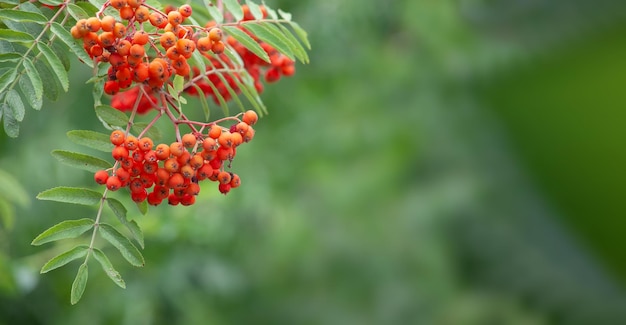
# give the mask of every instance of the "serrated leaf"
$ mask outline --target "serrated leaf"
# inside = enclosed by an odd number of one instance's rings
[[[69,3],[66,8],[72,17],[76,20],[84,19],[88,19],[89,15],[80,7],[72,3]]]
[[[221,24],[223,21],[223,15],[219,9],[212,3],[208,0],[204,0],[205,5],[209,13],[209,14],[217,24]]]
[[[102,101],[101,100],[104,92],[103,91],[105,82],[104,78],[100,79],[94,83],[94,86],[92,91],[92,95],[94,99],[94,106],[96,107],[102,105]]]
[[[62,4],[64,2],[60,0],[39,0],[40,3],[51,6],[58,6]]]
[[[243,26],[250,31],[261,40],[267,43],[272,46],[281,53],[287,56],[292,60],[295,58],[286,38],[282,33],[276,34],[271,30],[266,27],[265,24],[253,23],[248,23]]]
[[[17,53],[1,53],[0,56],[0,62],[15,62],[20,60],[20,59],[24,56]]]
[[[311,50],[311,46],[308,39],[308,35],[306,31],[299,26],[300,25],[295,22],[291,21],[290,24],[294,30],[295,33],[303,44],[305,45],[307,49]]]
[[[23,120],[25,113],[25,109],[21,98],[18,93],[15,89],[10,89],[5,95],[5,101],[11,111],[11,115],[19,122]]]
[[[229,116],[229,110],[228,105],[223,97],[219,91],[211,81],[210,81],[205,77],[204,79],[208,84],[211,88],[213,92],[213,96],[217,99],[224,114],[224,116]]]
[[[83,205],[95,205],[102,199],[102,193],[83,188],[69,187],[54,187],[56,188],[49,189],[42,192],[37,195],[37,199],[44,200]]]
[[[142,215],[146,215],[148,211],[148,205],[146,201],[141,201],[143,202],[136,203],[136,205],[139,211]]]
[[[29,195],[16,178],[4,170],[0,169],[0,197],[14,203],[18,204],[23,207],[28,205],[30,202]]]
[[[107,198],[107,203],[110,208],[118,218],[121,223],[128,228],[131,233],[133,237],[139,244],[142,249],[144,248],[144,238],[143,233],[138,225],[134,220],[128,221],[127,218],[127,211],[123,204],[119,201],[113,198]]]
[[[70,67],[70,58],[67,54],[68,50],[64,47],[66,46],[61,45],[61,42],[54,42],[49,46],[52,50],[60,60],[65,70],[65,71],[69,71]]]
[[[127,115],[122,112],[110,106],[106,105],[102,105],[95,107],[95,111],[100,120],[110,125],[115,126],[127,126],[129,119]]]
[[[241,21],[243,18],[243,11],[237,0],[223,0],[223,4],[225,5],[226,10],[228,10],[233,16],[236,21]]]
[[[56,22],[53,22],[50,27],[51,31],[56,35],[70,48],[72,53],[82,62],[93,69],[93,61],[90,57],[85,51],[82,46],[78,44],[69,31]]]
[[[285,20],[287,21],[291,21],[292,17],[291,13],[286,12],[281,10],[282,9],[278,9],[278,12],[280,16],[281,17]]]
[[[197,96],[201,104],[205,117],[205,121],[209,122],[210,112],[210,111],[207,100],[206,101],[206,96],[203,91],[198,85],[194,83],[193,86],[196,90],[198,92],[198,96]]]
[[[100,264],[102,268],[109,278],[116,284],[122,288],[126,289],[125,283],[120,274],[113,266],[112,264],[105,254],[100,250],[96,248],[93,248],[93,255]]]
[[[112,166],[110,162],[92,156],[79,153],[61,150],[54,150],[51,154],[52,156],[62,163],[75,168],[86,170],[92,172],[96,172],[100,170],[111,168]]]
[[[144,132],[142,136],[151,138],[153,140],[160,140],[162,137],[161,131],[156,126],[152,125],[146,132]],[[141,134],[145,129],[148,125],[148,123],[142,122],[135,122],[131,128],[132,132],[136,134]]]
[[[76,238],[90,229],[94,227],[94,220],[86,218],[82,219],[74,220],[66,220],[55,225],[49,228],[37,236],[31,243],[32,245],[38,246],[49,242],[63,239]]]
[[[222,83],[229,93],[231,97],[237,104],[240,107],[241,111],[245,111],[245,106],[244,108],[243,104],[239,98],[237,93],[234,90],[224,76],[223,73],[216,73],[216,74],[221,81]]]
[[[236,27],[230,26],[223,26],[222,29],[227,33],[238,41],[248,49],[260,58],[269,63],[271,62],[268,55],[259,44],[259,43],[243,31]]]
[[[66,92],[69,88],[69,80],[67,72],[64,67],[62,62],[52,50],[46,45],[42,42],[38,42],[37,47],[44,56],[48,62],[50,66],[56,75],[57,78],[61,84],[64,91]]]
[[[26,11],[10,9],[0,9],[0,19],[7,19],[19,22],[34,22],[43,24],[48,22],[48,19],[44,16],[40,14]]]
[[[11,42],[29,42],[34,41],[34,39],[30,34],[23,32],[5,29],[0,29],[0,40],[3,40]]]
[[[43,83],[39,74],[35,66],[29,58],[25,56],[23,63],[24,68],[27,76],[22,76],[21,79],[28,78],[32,87],[32,94],[24,94],[28,97],[32,107],[38,110],[41,108],[44,90],[43,89]]]
[[[37,98],[37,95],[30,78],[29,74],[24,74],[19,80],[18,82],[23,95],[26,97],[28,103],[32,108],[36,110],[40,110],[42,106],[42,98]]]
[[[307,53],[305,49],[287,27],[283,26],[282,24],[278,24],[278,27],[289,41],[289,44],[294,52],[295,56],[303,63],[308,64],[309,62],[309,58]]]
[[[258,4],[248,0],[246,0],[246,4],[247,4],[250,10],[250,11],[255,18],[255,19],[259,20],[263,19],[263,14]]]
[[[81,245],[73,248],[58,255],[54,257],[44,264],[40,272],[42,274],[63,266],[75,260],[84,257],[88,253],[89,247],[85,245]]]
[[[4,92],[5,89],[16,79],[17,75],[16,69],[11,69],[3,73],[0,77],[0,93]]]
[[[72,142],[101,151],[106,152],[110,152],[115,147],[110,141],[110,136],[105,134],[93,131],[87,130],[73,130],[68,132],[67,131],[67,136]]]
[[[115,247],[119,250],[123,257],[132,265],[138,267],[144,266],[144,259],[142,255],[138,249],[132,244],[128,238],[123,235],[113,227],[111,225],[104,223],[99,224],[101,236],[109,242]]]
[[[59,96],[61,86],[60,83],[48,66],[48,65],[43,62],[43,60],[39,60],[34,63],[37,70],[41,79],[47,81],[46,87],[43,87],[43,93],[45,97],[52,101],[56,101]]]
[[[5,132],[9,137],[13,138],[17,138],[19,135],[19,122],[11,115],[7,105],[2,103],[4,112],[3,124]]]
[[[73,305],[77,303],[81,298],[84,292],[88,278],[88,268],[87,264],[83,263],[79,268],[71,289],[71,304]]]

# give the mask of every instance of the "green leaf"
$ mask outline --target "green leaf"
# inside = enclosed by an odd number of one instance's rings
[[[255,18],[255,19],[259,20],[263,19],[263,14],[258,4],[248,0],[245,1],[248,6],[250,10],[250,11]]]
[[[268,17],[273,20],[278,20],[278,16],[275,10],[271,8],[266,4],[264,2],[264,5],[268,14]]]
[[[5,89],[13,82],[14,82],[17,76],[17,70],[15,69],[11,69],[3,73],[0,77],[0,93],[4,92]]]
[[[102,193],[83,188],[67,187],[54,187],[56,188],[49,189],[42,192],[37,195],[37,199],[42,200],[47,200],[65,203],[85,205],[94,205],[98,203],[102,197]]]
[[[139,203],[136,203],[136,205],[138,209],[142,215],[146,215],[148,211],[148,205],[146,201],[143,201]]]
[[[0,220],[2,220],[3,226],[5,229],[12,230],[15,222],[15,210],[13,207],[13,205],[3,198],[0,198]]]
[[[7,103],[6,105],[4,102],[0,108],[3,110],[4,114],[3,122],[5,133],[10,137],[14,138],[18,137],[19,133],[19,120],[18,122],[12,114],[12,110],[8,107]]]
[[[94,83],[94,84],[92,92],[92,95],[94,99],[94,106],[96,107],[102,105],[102,101],[101,101],[104,91],[103,92],[105,81],[104,77]]]
[[[201,104],[205,117],[205,121],[209,121],[210,113],[210,111],[207,100],[206,101],[206,96],[203,91],[198,85],[194,83],[193,86],[196,90],[198,92],[198,96],[197,96]]]
[[[102,268],[115,284],[125,289],[126,287],[125,283],[120,274],[113,266],[112,264],[105,254],[100,250],[96,248],[93,248],[93,255],[100,264]]]
[[[223,15],[219,9],[212,3],[208,0],[204,0],[205,5],[210,15],[217,24],[221,24],[223,21]]]
[[[75,260],[84,257],[88,253],[89,247],[85,245],[81,245],[73,248],[54,257],[44,264],[40,272],[42,274],[63,266]]]
[[[40,3],[51,6],[58,6],[62,4],[64,2],[60,0],[39,0]]]
[[[62,86],[63,90],[67,92],[69,85],[69,79],[66,71],[61,61],[51,49],[46,45],[42,42],[38,42],[37,47],[42,54],[43,54],[53,70]]]
[[[232,77],[240,90],[248,100],[254,107],[256,111],[260,114],[266,114],[267,110],[260,98],[254,86],[254,80],[251,78],[247,78],[243,81],[239,80],[236,76],[232,76]],[[246,74],[245,76],[250,76]]]
[[[224,76],[223,73],[216,73],[216,74],[223,84],[229,93],[231,97],[237,104],[241,110],[241,111],[245,111],[245,108],[238,95],[231,86]]]
[[[162,138],[162,135],[160,129],[153,125],[143,134],[143,137],[149,137],[153,140],[158,140]],[[148,125],[148,123],[142,122],[135,122],[131,128],[132,132],[136,134],[141,134]]]
[[[281,17],[285,20],[287,21],[291,21],[292,17],[292,15],[290,13],[282,11],[281,9],[278,9],[278,12],[280,16]]]
[[[1,53],[0,56],[0,62],[15,62],[20,60],[20,59],[24,56],[17,53]]]
[[[265,24],[253,23],[248,23],[243,26],[250,31],[256,36],[263,41],[274,47],[277,50],[288,57],[293,60],[295,59],[294,55],[291,49],[285,36],[280,33],[276,34],[273,30],[268,29]]]
[[[20,122],[23,120],[25,113],[25,109],[21,98],[18,93],[15,89],[11,89],[6,93],[5,97],[5,101],[11,111],[12,116],[18,121]]]
[[[113,198],[107,198],[108,205],[124,226],[126,226],[131,233],[134,238],[143,250],[144,246],[144,238],[143,233],[138,225],[134,220],[128,221],[127,218],[127,211],[123,204],[119,201]]]
[[[73,305],[77,303],[81,298],[84,292],[88,278],[88,268],[87,264],[83,263],[79,268],[78,272],[74,281],[72,285],[71,292],[71,304]]]
[[[217,99],[224,114],[224,116],[228,116],[229,114],[229,110],[228,105],[219,91],[212,82],[205,77],[204,79],[208,84],[211,88],[213,92],[213,97],[214,95]]]
[[[19,80],[18,82],[23,95],[25,96],[29,104],[32,108],[36,110],[40,110],[42,106],[42,97],[37,98],[37,95],[34,87],[28,74],[24,74]],[[41,90],[41,97],[43,94],[43,90]]]
[[[74,220],[66,220],[55,225],[49,228],[37,236],[30,244],[37,246],[53,241],[64,239],[75,238],[94,227],[94,220],[86,218],[82,219]]]
[[[289,41],[289,45],[290,45],[296,57],[303,63],[308,64],[309,62],[309,58],[307,53],[305,49],[291,32],[288,28],[278,23],[278,27]]]
[[[127,115],[122,112],[110,106],[106,105],[102,105],[95,107],[95,111],[100,120],[105,123],[114,126],[127,126],[129,119]]]
[[[30,34],[23,32],[11,30],[4,29],[0,29],[0,40],[3,40],[11,42],[29,42],[34,41],[34,39]]]
[[[99,9],[97,9],[103,7],[101,6],[96,6],[88,2],[84,1],[76,1],[75,4],[84,10],[85,13],[90,17],[95,17]]]
[[[59,58],[66,72],[70,70],[70,58],[67,54],[68,51],[66,47],[61,44],[61,42],[53,42],[50,46],[50,47],[58,58]]]
[[[100,151],[107,152],[111,152],[114,146],[110,141],[110,136],[105,134],[93,131],[87,130],[73,130],[68,132],[67,133],[67,137],[73,142],[77,144],[92,148]]]
[[[123,235],[113,227],[110,225],[105,223],[101,223],[99,227],[101,236],[109,242],[115,247],[119,250],[123,257],[132,265],[138,267],[144,266],[144,259],[142,255],[138,249],[130,242],[130,240]]]
[[[23,63],[26,74],[30,81],[33,90],[31,94],[25,95],[28,97],[32,107],[36,109],[40,109],[43,97],[44,90],[43,89],[43,83],[41,77],[38,72],[35,66],[29,58],[25,57]],[[24,79],[24,76],[21,78]]]
[[[16,178],[4,170],[0,169],[0,197],[14,203],[18,204],[23,207],[27,206],[30,202],[29,195]]]
[[[26,11],[10,9],[0,9],[0,19],[7,19],[19,22],[34,22],[43,24],[48,22],[48,19],[44,16],[40,14]]]
[[[50,26],[52,32],[58,36],[71,50],[71,51],[78,59],[89,67],[93,68],[93,61],[90,57],[85,51],[82,46],[78,44],[69,31],[59,24],[55,22]]]
[[[50,154],[55,158],[62,163],[75,168],[86,170],[92,172],[96,172],[100,170],[111,168],[112,166],[110,162],[92,156],[68,151],[60,150],[55,150]]]
[[[236,21],[239,21],[243,19],[243,11],[237,0],[223,0],[223,4],[224,4],[226,9],[231,13]]]
[[[67,4],[67,9],[72,17],[77,21],[81,19],[87,19],[89,18],[89,14],[88,14],[80,7],[72,3]]]
[[[180,76],[181,75],[176,75],[174,78],[173,83],[173,87],[176,94],[180,94],[183,90],[184,82],[184,77]]]
[[[52,72],[47,64],[45,64],[43,60],[39,60],[34,63],[36,68],[39,73],[41,80],[46,80],[46,87],[43,87],[43,93],[49,100],[54,101],[58,99],[60,92],[61,85],[57,78],[55,77],[53,72]]]
[[[191,57],[188,62],[192,66],[194,66],[198,68],[200,72],[201,73],[205,71],[206,71],[206,66],[203,58],[199,52],[200,51],[194,51]]]
[[[303,44],[310,50],[311,46],[309,42],[307,32],[303,29],[295,22],[291,21],[290,24],[294,30],[294,31]]]
[[[238,41],[248,49],[260,58],[269,63],[271,62],[268,55],[258,43],[258,42],[237,27],[229,26],[223,26],[222,29],[227,33]]]

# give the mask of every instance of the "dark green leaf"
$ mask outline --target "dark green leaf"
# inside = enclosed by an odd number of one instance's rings
[[[0,9],[0,19],[7,19],[20,22],[34,22],[43,24],[48,22],[48,19],[43,15],[31,12],[11,9]]]
[[[223,73],[218,73],[216,74],[229,93],[232,99],[236,102],[239,107],[241,111],[245,111],[245,108],[238,95],[231,86],[224,76]]]
[[[102,101],[101,101],[103,93],[104,93],[103,90],[105,82],[104,78],[102,78],[95,82],[93,87],[92,94],[92,95],[94,99],[94,106],[96,107],[102,105]]]
[[[88,278],[88,266],[84,262],[79,268],[78,272],[74,281],[72,285],[71,292],[71,304],[73,305],[77,303],[81,298],[84,292]]]
[[[0,77],[0,93],[4,92],[4,91],[11,83],[15,81],[17,74],[16,69],[11,69],[3,73]]]
[[[90,16],[80,7],[72,3],[67,4],[67,9],[72,17],[76,20],[84,19],[88,19]]]
[[[50,27],[52,32],[58,36],[71,50],[71,52],[77,56],[79,60],[88,66],[93,68],[93,61],[90,57],[85,51],[83,47],[77,43],[70,33],[70,32],[59,24],[55,22],[56,23],[52,23]]]
[[[294,60],[295,58],[290,46],[288,45],[288,41],[285,36],[281,33],[277,34],[272,30],[268,29],[265,24],[253,23],[248,23],[243,26],[250,31],[256,36],[263,41],[274,47],[277,50],[291,59]]]
[[[243,11],[237,0],[223,0],[223,4],[225,5],[226,10],[228,10],[233,16],[236,21],[239,21],[243,19]]]
[[[3,103],[1,107],[4,113],[3,120],[4,129],[6,134],[10,137],[14,138],[18,137],[19,133],[19,122],[13,115],[11,110],[6,103]]]
[[[86,232],[94,226],[94,220],[86,218],[82,219],[76,220],[67,220],[57,224],[49,228],[37,236],[31,243],[32,245],[38,246],[42,244],[63,239],[75,238]]]
[[[108,241],[115,247],[119,250],[123,257],[132,265],[138,267],[144,266],[144,259],[142,255],[138,249],[130,242],[130,240],[123,235],[113,227],[110,225],[105,223],[101,223],[99,227],[101,236]]]
[[[69,79],[66,71],[61,61],[53,51],[46,45],[42,42],[38,42],[37,47],[42,54],[43,54],[50,65],[56,76],[61,84],[64,91],[67,92],[69,85]]]
[[[260,58],[269,63],[271,62],[268,55],[258,43],[251,37],[243,31],[236,27],[230,26],[222,26],[223,30],[238,41],[248,49]]]
[[[142,249],[144,248],[144,238],[143,233],[136,222],[134,220],[128,221],[127,218],[127,211],[121,202],[113,198],[107,198],[108,205],[117,217],[122,224],[127,227],[133,236],[133,237],[139,244]]]
[[[88,2],[84,1],[76,1],[75,4],[84,10],[85,13],[90,17],[95,17],[97,12],[98,12],[98,8],[102,8],[102,5],[96,7],[96,6]]]
[[[37,98],[37,95],[30,78],[28,74],[24,74],[19,80],[18,82],[23,95],[25,96],[29,105],[36,110],[40,110],[42,106],[42,97]]]
[[[96,248],[93,248],[93,254],[95,258],[100,264],[105,273],[110,277],[113,282],[122,288],[126,288],[125,283],[120,274],[113,266],[112,264],[105,254],[100,250]]]
[[[68,151],[60,150],[55,150],[51,153],[54,158],[60,161],[60,162],[72,167],[85,170],[92,172],[96,172],[100,170],[107,169],[111,168],[112,166],[109,162],[92,156]]]
[[[11,111],[11,115],[19,122],[23,120],[25,113],[25,109],[21,98],[18,93],[15,89],[10,89],[5,95],[5,101]]]
[[[26,97],[28,97],[32,107],[38,110],[41,108],[44,90],[43,89],[43,83],[41,77],[38,72],[35,66],[29,58],[25,57],[23,63],[24,69],[25,67],[26,76],[24,76],[20,79],[28,78],[32,87],[32,94],[26,94]],[[27,92],[24,90],[25,94]]]
[[[111,152],[114,146],[110,141],[110,136],[105,134],[93,131],[85,130],[73,130],[66,133],[68,137],[74,143],[89,147],[100,151],[107,152]]]
[[[51,259],[46,263],[44,265],[40,271],[42,274],[63,266],[75,260],[84,257],[88,253],[89,247],[85,245],[81,245],[73,248],[56,256]]]
[[[95,108],[96,114],[102,122],[114,126],[127,126],[129,119],[127,115],[122,112],[110,106],[106,105],[101,105],[96,107]]]
[[[198,93],[198,98],[201,104],[205,117],[205,121],[209,121],[210,113],[210,111],[207,100],[206,101],[206,96],[203,91],[197,84],[193,84],[193,86],[196,90]]]
[[[98,203],[102,197],[102,193],[83,188],[67,187],[54,187],[56,188],[49,189],[38,194],[37,198],[41,200],[47,200],[65,203],[68,203],[84,205],[93,205]]]
[[[1,53],[0,56],[0,62],[16,62],[20,60],[24,56],[17,53]]]
[[[65,46],[60,43],[62,42],[54,42],[49,46],[60,60],[63,66],[66,71],[69,71],[70,67],[70,57],[71,56],[67,55],[68,50]]]
[[[60,92],[61,87],[60,83],[48,66],[48,65],[43,62],[43,60],[39,60],[34,63],[36,68],[39,73],[41,80],[46,80],[46,87],[43,87],[43,93],[49,100],[54,101],[58,99]]]
[[[290,24],[294,30],[294,31],[301,41],[306,47],[306,48],[310,50],[311,46],[309,42],[307,32],[303,29],[295,22],[291,21]]]
[[[34,39],[30,34],[18,31],[4,29],[0,29],[0,40],[5,40],[11,42],[30,42],[34,40]]]

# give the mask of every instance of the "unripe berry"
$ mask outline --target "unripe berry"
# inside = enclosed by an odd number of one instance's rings
[[[101,185],[106,184],[107,180],[109,176],[108,172],[104,170],[98,170],[94,175],[94,179],[96,183]]]

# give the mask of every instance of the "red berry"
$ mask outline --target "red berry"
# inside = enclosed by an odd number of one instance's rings
[[[106,183],[109,176],[108,172],[104,170],[98,170],[94,175],[94,179],[96,183],[102,185]]]

